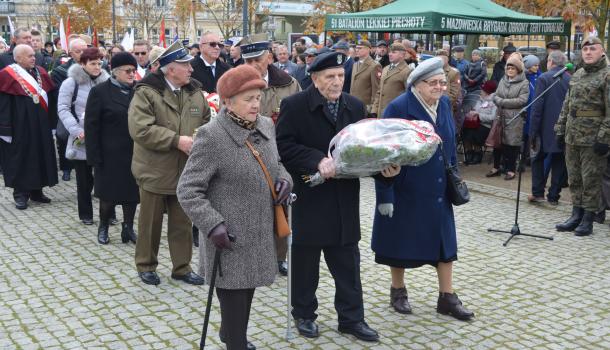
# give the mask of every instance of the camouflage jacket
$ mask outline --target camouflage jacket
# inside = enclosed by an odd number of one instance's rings
[[[596,142],[610,144],[610,123],[609,94],[610,70],[605,56],[596,63],[592,64],[586,64],[574,74],[570,81],[568,93],[564,101],[560,116],[554,129],[557,135],[564,135],[566,144],[577,146],[591,146]]]

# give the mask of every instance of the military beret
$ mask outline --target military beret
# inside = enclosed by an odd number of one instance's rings
[[[386,42],[387,41],[381,40],[377,42],[376,45],[377,47],[382,46],[386,46],[386,47],[388,46]]]
[[[463,52],[465,51],[463,46],[455,46],[457,47],[453,48],[453,51],[456,52]]]
[[[173,62],[183,63],[191,61],[193,58],[184,47],[180,41],[176,40],[160,55],[158,61],[161,68]]]
[[[373,46],[371,44],[370,41],[366,40],[359,40],[357,45],[360,46],[364,46],[370,48]]]
[[[402,51],[406,52],[406,47],[400,43],[395,43],[391,45],[390,50],[393,51]]]
[[[602,44],[601,40],[598,37],[590,36],[585,40],[583,41],[581,47],[582,47],[599,44],[599,45],[603,45]]]
[[[335,44],[332,46],[332,50],[349,50],[349,45],[344,41],[339,41],[339,42]]]
[[[503,52],[506,53],[513,53],[517,51],[516,47],[514,45],[510,44],[503,48]]]
[[[439,57],[433,57],[422,62],[417,66],[409,76],[407,82],[408,86],[412,86],[420,80],[424,80],[433,76],[441,74],[445,74],[443,68],[444,64],[443,60]]]
[[[320,71],[331,68],[343,67],[345,61],[347,56],[342,53],[336,52],[328,52],[318,55],[310,66],[307,72],[313,72]]]
[[[546,46],[547,49],[559,50],[560,48],[560,42],[558,41],[551,41],[547,43]]]

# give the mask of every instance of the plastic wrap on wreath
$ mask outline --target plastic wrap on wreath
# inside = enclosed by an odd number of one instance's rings
[[[207,101],[209,105],[211,112],[211,118],[215,118],[220,109],[220,99],[218,94],[216,93],[210,93],[204,92],[204,97]]]
[[[331,141],[329,147],[329,156],[334,160],[336,168],[335,178],[356,178],[374,175],[390,165],[409,166],[417,166],[428,162],[436,151],[442,139],[435,133],[433,125],[425,121],[410,120],[395,118],[385,118],[383,119],[366,119],[347,126],[338,133]],[[313,175],[302,176],[304,180],[311,186],[322,184],[325,180],[319,172]]]

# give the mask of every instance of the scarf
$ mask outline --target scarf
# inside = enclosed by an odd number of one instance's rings
[[[417,91],[414,86],[413,88],[412,86],[411,90],[417,99],[424,108],[429,115],[433,121],[435,123],[436,123],[437,117],[437,111],[436,113],[439,103],[438,99],[433,106],[431,106],[426,103],[423,98]]]
[[[234,113],[231,111],[227,110],[226,115],[234,122],[241,127],[248,130],[253,130],[255,129],[257,124],[258,118],[254,121],[250,121],[239,117]]]
[[[110,78],[111,84],[112,84],[120,88],[121,92],[125,94],[129,94],[133,87],[133,85],[131,85],[131,86],[124,83],[120,82],[113,77]]]

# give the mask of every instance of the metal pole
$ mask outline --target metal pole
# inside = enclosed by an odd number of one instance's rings
[[[116,24],[115,5],[115,0],[112,0],[112,22],[113,40],[113,44],[116,44]]]
[[[244,37],[248,35],[249,30],[248,25],[249,27],[248,12],[248,4],[249,0],[241,0],[243,1],[242,10],[243,21],[242,25],[243,27],[242,31],[243,31],[242,37]]]
[[[286,340],[288,341],[295,337],[292,331],[291,324],[291,306],[292,290],[291,286],[292,282],[292,204],[297,198],[296,194],[291,193],[288,200],[288,214],[289,226],[291,230],[291,234],[287,238],[287,244],[288,248],[287,253],[288,273],[287,280],[287,299],[286,322]]]
[[[568,57],[568,61],[571,61],[571,52],[570,54],[571,46],[571,22],[570,25],[567,41],[567,47]]]

